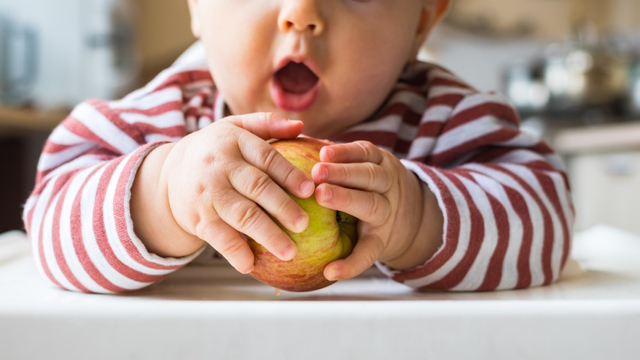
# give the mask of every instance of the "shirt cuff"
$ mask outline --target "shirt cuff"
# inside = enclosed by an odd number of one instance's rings
[[[138,236],[135,234],[130,205],[131,199],[131,191],[136,174],[145,157],[153,150],[159,146],[168,143],[167,141],[160,141],[146,144],[130,155],[130,159],[124,160],[127,164],[119,181],[127,181],[123,188],[124,194],[122,201],[122,216],[118,216],[116,208],[116,221],[120,220],[125,222],[126,232],[122,238],[122,244],[132,258],[137,264],[148,268],[152,272],[162,272],[175,270],[193,261],[205,248],[206,243],[194,253],[180,258],[164,257],[155,254],[148,251]]]
[[[398,270],[390,267],[379,261],[375,265],[386,275],[396,281],[412,287],[422,287],[436,281],[445,275],[448,270],[445,265],[448,263],[452,256],[451,252],[456,250],[456,246],[451,246],[454,241],[456,228],[459,228],[459,219],[456,202],[449,188],[443,178],[442,170],[419,163],[407,160],[401,160],[404,166],[409,170],[415,173],[422,182],[426,183],[435,196],[439,206],[443,214],[443,241],[441,246],[432,257],[423,264],[412,269],[402,270]]]

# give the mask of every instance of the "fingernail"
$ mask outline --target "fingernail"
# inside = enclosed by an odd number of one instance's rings
[[[285,250],[283,254],[283,260],[287,261],[291,260],[295,257],[297,250],[295,245],[291,244],[285,249]]]
[[[324,148],[325,154],[329,159],[330,159],[334,157],[335,156],[335,152],[332,148],[328,147],[326,147]]]
[[[330,201],[332,198],[332,191],[329,187],[325,187],[324,190],[324,200],[326,201]]]
[[[324,180],[328,179],[329,175],[328,169],[325,167],[321,167],[320,175],[322,179],[323,180]]]
[[[308,225],[308,215],[305,214],[301,215],[296,219],[294,227],[295,227],[296,231],[294,232],[299,233],[300,233],[304,231]]]
[[[336,273],[335,269],[331,268],[327,270],[327,274],[328,272],[326,279],[330,281],[334,281],[338,278],[336,278],[337,273]]]
[[[315,184],[311,181],[305,181],[301,186],[301,190],[305,197],[306,196],[311,196],[309,195],[313,194],[315,188]]]

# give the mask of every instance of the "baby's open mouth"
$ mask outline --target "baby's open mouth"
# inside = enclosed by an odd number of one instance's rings
[[[289,63],[276,73],[276,77],[283,89],[287,92],[295,94],[302,94],[307,92],[316,85],[319,79],[305,64],[290,61]]]
[[[292,111],[303,111],[309,108],[315,102],[318,92],[319,77],[304,64],[291,61],[275,73],[272,86],[271,93],[274,103],[283,110]]]

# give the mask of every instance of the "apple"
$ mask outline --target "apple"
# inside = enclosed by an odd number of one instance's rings
[[[323,274],[326,265],[336,260],[345,258],[351,253],[357,239],[357,219],[345,213],[320,206],[313,195],[306,199],[301,199],[289,194],[309,216],[309,227],[301,233],[290,232],[274,219],[277,223],[297,245],[297,254],[291,261],[282,261],[253,239],[248,238],[248,242],[255,256],[254,271],[250,274],[258,280],[277,289],[300,292],[316,290],[335,283],[326,279]],[[321,148],[329,144],[313,138],[298,138],[290,140],[280,140],[270,144],[290,162],[310,177],[313,166],[320,161],[319,155]]]

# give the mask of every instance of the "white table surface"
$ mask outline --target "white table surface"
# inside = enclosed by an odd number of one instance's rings
[[[128,295],[92,295],[69,292],[50,287],[40,279],[31,256],[28,241],[22,232],[0,234],[0,359],[233,359],[609,359],[639,359],[640,354],[640,238],[609,227],[600,226],[576,235],[571,261],[558,283],[551,286],[522,290],[479,293],[419,293],[387,279],[374,269],[355,279],[340,282],[319,291],[302,294],[283,292],[278,296],[273,289],[235,271],[227,265],[191,265],[171,275],[155,287]]]

